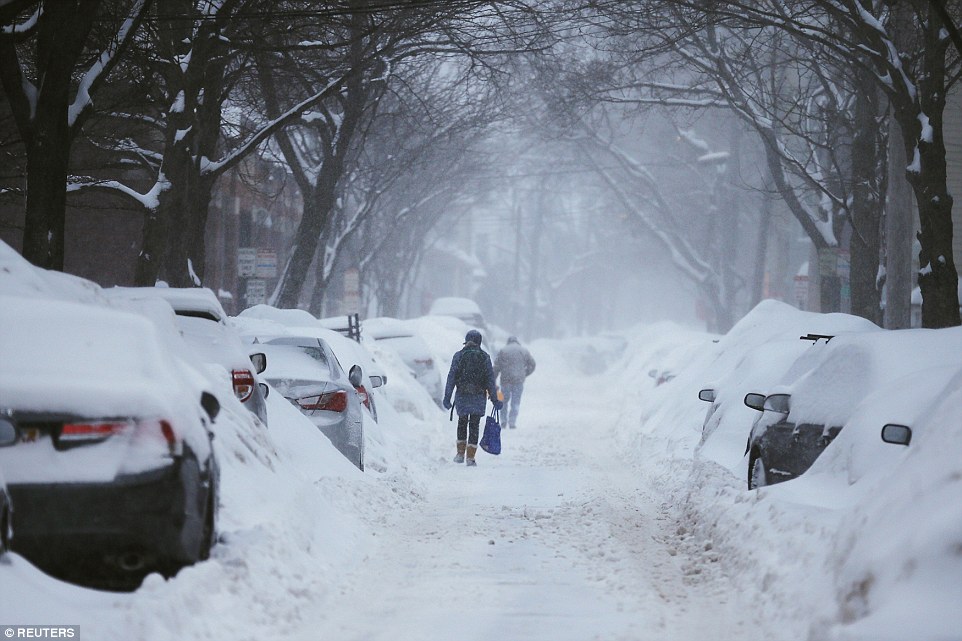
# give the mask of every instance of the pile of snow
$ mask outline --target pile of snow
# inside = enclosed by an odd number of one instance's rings
[[[637,456],[650,481],[679,509],[684,526],[679,530],[695,551],[702,548],[705,564],[716,562],[740,585],[761,587],[752,600],[763,618],[781,618],[798,637],[871,641],[911,638],[956,639],[962,623],[956,604],[962,601],[962,505],[956,499],[962,477],[962,437],[958,409],[962,394],[962,366],[950,364],[962,350],[962,329],[884,331],[865,320],[840,314],[812,315],[769,300],[755,309],[723,337],[664,326],[638,328],[630,334],[627,355],[609,376],[620,376],[634,412],[622,412],[616,423],[616,438]],[[742,405],[746,392],[792,392],[792,409],[840,422],[845,427],[807,473],[792,481],[754,491],[746,490],[745,444],[756,412]],[[902,423],[914,429],[910,447],[882,443],[880,431],[885,423]],[[675,379],[657,387],[644,372],[654,367],[676,371]],[[719,391],[706,422],[706,404],[697,400],[698,390],[711,387]],[[807,333],[836,335],[829,343],[798,340]]]
[[[34,336],[12,336],[3,323],[4,360],[31,349],[55,350],[71,365],[63,371],[94,385],[104,375],[121,392],[144,377],[170,385],[180,378],[199,377],[204,387],[215,392],[222,404],[213,445],[221,467],[219,539],[210,560],[184,569],[170,581],[152,574],[136,592],[125,594],[103,593],[60,582],[44,574],[14,552],[0,560],[0,622],[79,625],[85,637],[109,640],[139,638],[157,641],[185,639],[284,638],[287,632],[304,629],[301,618],[337,586],[336,578],[363,556],[374,539],[364,520],[417,498],[416,480],[407,470],[410,461],[421,462],[434,443],[441,441],[442,424],[395,413],[388,403],[379,411],[384,430],[369,444],[379,462],[363,474],[347,461],[312,423],[277,393],[268,396],[269,430],[257,421],[238,403],[228,382],[198,362],[184,362],[192,354],[178,332],[171,307],[160,300],[142,304],[110,299],[95,283],[31,266],[8,246],[0,242],[0,293],[7,301],[30,296],[33,305],[51,306],[50,322],[57,321],[60,333],[45,332],[45,323],[34,323]],[[128,360],[145,346],[143,337],[153,334],[181,367],[175,372],[127,370]],[[84,332],[110,333],[116,350],[84,353]],[[0,386],[19,385],[17,394],[36,394],[28,379],[6,374]],[[57,400],[57,373],[44,373],[43,398]],[[391,385],[409,375],[404,368],[384,365]],[[26,354],[4,362],[30,372]],[[70,322],[80,318],[97,318],[96,326]],[[17,315],[15,305],[4,305],[4,313]]]

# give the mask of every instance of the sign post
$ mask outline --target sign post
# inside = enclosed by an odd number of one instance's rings
[[[237,249],[237,275],[241,278],[249,278],[255,276],[257,257],[257,249],[245,247]]]

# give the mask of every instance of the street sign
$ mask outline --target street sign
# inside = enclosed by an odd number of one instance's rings
[[[845,280],[850,280],[850,255],[848,251],[839,249],[838,252],[838,258],[836,268],[837,275]]]
[[[806,275],[796,275],[794,278],[795,296],[796,304],[801,311],[807,309],[809,289],[809,277]]]
[[[836,275],[838,255],[835,248],[823,248],[818,250],[819,274],[832,276]]]
[[[262,304],[266,304],[266,281],[259,279],[249,279],[246,284],[245,299],[248,306]]]
[[[266,249],[258,249],[256,252],[256,267],[254,275],[258,278],[263,278],[268,279],[277,277],[277,254],[275,251]]]
[[[257,259],[257,248],[238,248],[237,253],[237,267],[238,277],[243,278],[253,277],[255,275]]]

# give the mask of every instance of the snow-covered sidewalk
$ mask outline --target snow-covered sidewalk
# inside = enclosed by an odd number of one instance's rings
[[[731,601],[732,587],[714,567],[710,550],[691,548],[668,508],[647,487],[629,452],[618,451],[611,436],[614,399],[599,393],[599,381],[544,367],[528,382],[519,430],[503,431],[503,455],[494,458],[479,451],[479,466],[474,469],[448,462],[453,453],[454,425],[446,424],[451,444],[435,462],[417,500],[400,504],[371,523],[378,547],[343,578],[341,591],[333,595],[312,632],[314,637],[346,640],[511,640],[661,639],[679,641],[715,638],[746,638],[746,614]],[[548,365],[549,354],[537,354]]]

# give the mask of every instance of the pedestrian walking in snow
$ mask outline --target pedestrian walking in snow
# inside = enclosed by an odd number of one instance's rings
[[[487,398],[491,399],[495,409],[500,410],[503,405],[498,398],[493,368],[490,356],[481,349],[482,336],[478,330],[470,330],[465,337],[464,347],[454,354],[448,376],[443,401],[444,409],[452,409],[451,396],[455,389],[454,406],[458,415],[456,463],[466,462],[468,466],[476,465],[475,456],[478,445],[480,419],[485,415]]]
[[[499,374],[501,389],[503,393],[507,427],[512,430],[516,428],[525,379],[534,372],[536,365],[535,361],[529,351],[521,345],[517,337],[512,336],[508,340],[507,345],[498,353],[493,366],[496,379]]]

